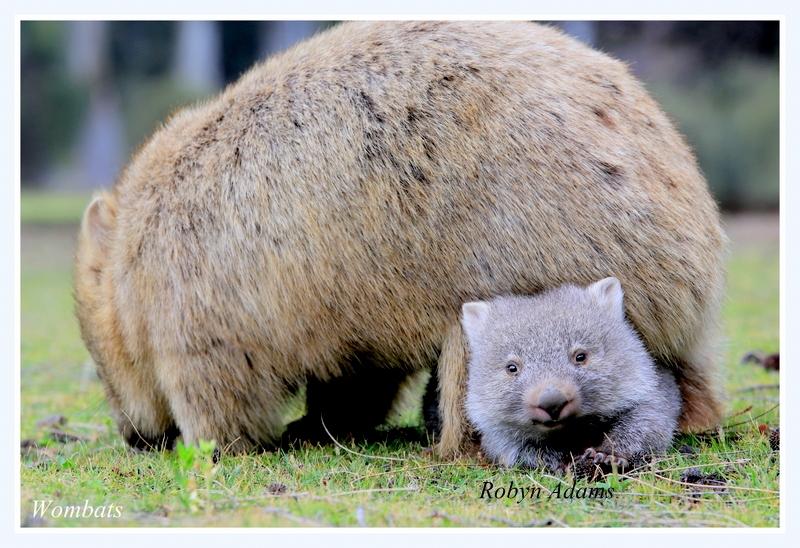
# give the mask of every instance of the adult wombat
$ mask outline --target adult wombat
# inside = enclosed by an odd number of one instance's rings
[[[621,467],[651,452],[662,452],[669,446],[676,428],[681,406],[679,389],[671,372],[655,364],[634,330],[626,320],[622,289],[617,278],[608,277],[585,288],[567,285],[530,297],[498,297],[486,302],[470,302],[463,306],[462,324],[468,340],[470,355],[466,408],[468,417],[480,434],[483,450],[491,459],[508,466],[519,464],[556,470],[565,467],[573,456],[582,457],[588,449],[593,458],[608,464],[615,460]]]
[[[463,409],[466,384],[466,355],[459,320],[461,303],[500,294],[531,294],[566,283],[584,284],[614,274],[627,288],[627,313],[655,358],[675,371],[683,394],[683,428],[705,428],[720,419],[721,407],[712,341],[723,279],[723,236],[716,207],[688,148],[660,109],[622,64],[548,27],[522,22],[361,22],[342,24],[254,67],[215,99],[177,113],[138,151],[111,191],[100,194],[85,212],[77,251],[75,291],[82,336],[93,357],[125,439],[144,448],[167,442],[180,432],[188,443],[206,437],[235,452],[273,442],[283,431],[281,404],[305,382],[314,382],[314,414],[330,409],[341,425],[380,422],[403,375],[438,362],[443,454],[456,451],[468,431]]]

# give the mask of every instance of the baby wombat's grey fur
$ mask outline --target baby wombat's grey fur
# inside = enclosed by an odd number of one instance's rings
[[[463,305],[462,323],[470,348],[467,406],[468,416],[480,434],[483,451],[493,460],[508,466],[518,464],[559,469],[569,462],[570,454],[581,455],[586,451],[595,461],[627,463],[627,459],[665,450],[671,442],[681,410],[680,392],[672,373],[656,364],[625,317],[622,286],[616,278],[608,277],[585,288],[567,284],[533,297],[498,297],[486,302],[471,302]]]

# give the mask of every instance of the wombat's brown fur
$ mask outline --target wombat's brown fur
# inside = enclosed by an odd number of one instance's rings
[[[531,294],[566,283],[584,284],[612,274],[626,287],[627,313],[655,358],[675,368],[684,398],[683,428],[698,429],[714,424],[722,414],[712,338],[722,289],[724,239],[716,208],[689,149],[660,109],[622,64],[550,28],[522,22],[367,22],[341,25],[259,65],[210,102],[179,112],[139,151],[112,190],[97,197],[84,216],[76,264],[77,311],[85,341],[97,365],[124,436],[133,444],[155,445],[181,432],[187,441],[214,437],[222,447],[240,451],[275,440],[282,432],[281,403],[309,378],[323,383],[348,372],[355,362],[374,368],[413,370],[438,362],[443,429],[439,447],[445,454],[457,450],[468,430],[464,415],[465,345],[459,323],[460,303],[501,294]],[[359,405],[357,389],[341,402]]]

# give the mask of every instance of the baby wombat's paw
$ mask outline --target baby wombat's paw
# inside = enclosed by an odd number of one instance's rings
[[[582,458],[591,460],[595,464],[609,466],[613,466],[615,465],[619,468],[628,468],[630,462],[626,458],[616,455],[596,450],[593,448],[587,448],[582,457]]]
[[[624,457],[599,451],[593,448],[588,448],[579,458],[575,459],[573,470],[576,476],[585,477],[593,477],[599,472],[604,475],[613,472],[620,473],[630,468],[630,464],[629,459]]]

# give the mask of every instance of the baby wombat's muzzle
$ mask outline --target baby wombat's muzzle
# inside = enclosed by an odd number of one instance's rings
[[[534,422],[547,424],[566,419],[577,414],[579,406],[576,388],[569,383],[548,381],[534,387],[526,392],[525,397],[526,410]]]

